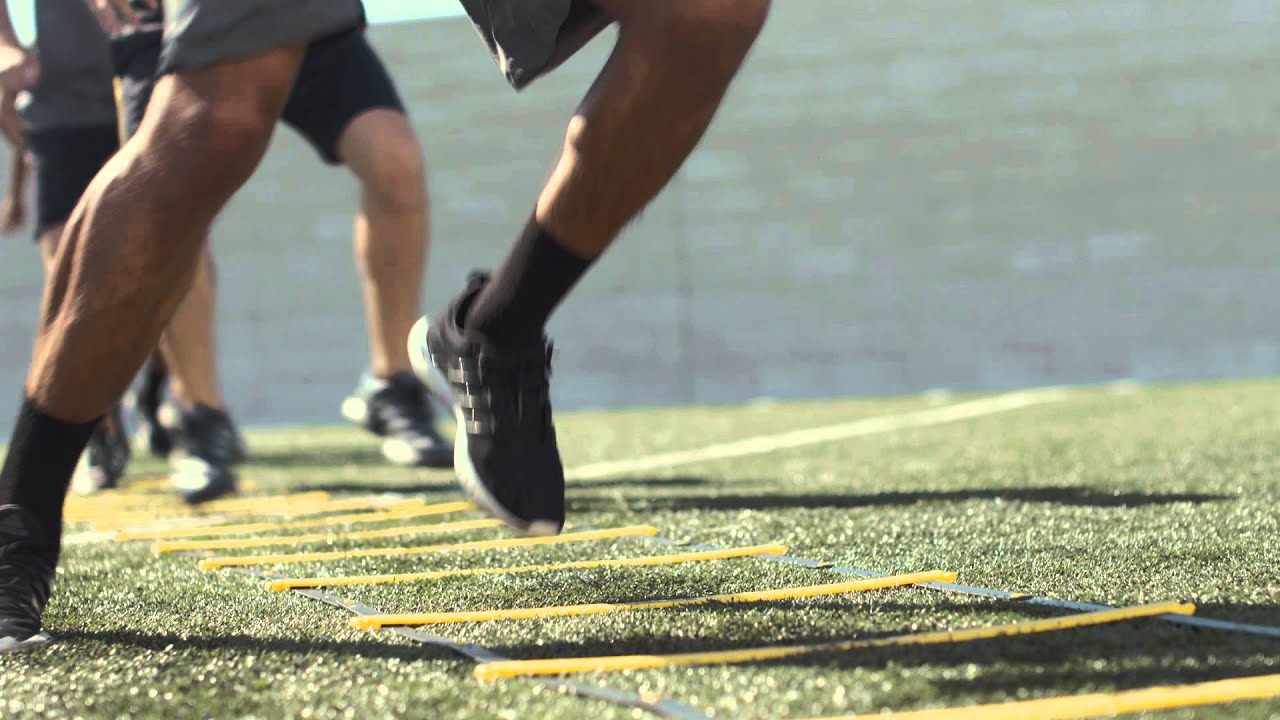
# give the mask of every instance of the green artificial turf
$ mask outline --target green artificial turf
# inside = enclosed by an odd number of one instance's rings
[[[952,423],[569,485],[570,521],[598,527],[652,523],[670,538],[721,545],[786,542],[794,555],[882,572],[954,570],[965,583],[1075,600],[1121,605],[1168,600],[1194,601],[1205,616],[1280,626],[1280,381],[1152,388],[1124,394],[1104,388],[1075,390],[1061,402]],[[349,614],[295,594],[274,594],[243,573],[199,571],[190,556],[152,557],[147,544],[84,543],[68,546],[46,622],[60,642],[34,653],[0,658],[0,717],[634,717],[637,711],[562,695],[530,680],[477,683],[469,662],[437,649],[350,628]],[[579,682],[653,694],[722,717],[766,718],[917,709],[1280,673],[1280,641],[1141,622],[960,645],[826,654],[770,663],[577,676]],[[517,658],[720,649],[956,628],[1054,616],[1058,611],[929,590],[905,589],[808,600],[442,627],[428,631]],[[746,559],[676,566],[456,578],[435,582],[333,590],[386,611],[443,611],[679,597],[840,581],[830,572]],[[573,414],[559,419],[560,444],[569,467],[934,407],[940,399],[917,397]],[[387,468],[371,439],[344,427],[250,433],[255,462],[244,469],[262,491],[322,489],[341,496],[394,492],[457,499],[450,473]],[[293,576],[493,566],[667,553],[670,547],[628,539],[565,546],[406,558],[366,558],[266,569]],[[1280,699],[1164,713],[1166,717],[1280,718]],[[299,549],[386,547],[505,536],[489,530],[457,534],[311,544]]]

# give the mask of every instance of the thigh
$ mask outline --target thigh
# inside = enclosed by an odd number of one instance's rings
[[[309,47],[281,119],[310,142],[325,163],[341,164],[337,146],[342,134],[354,119],[373,109],[388,109],[404,113],[404,106],[389,72],[367,40],[362,29],[356,29],[314,42]]]
[[[164,44],[159,71],[163,73],[198,69],[222,63],[250,58],[273,50],[302,45],[364,24],[364,12],[361,0],[165,0],[165,21]]]
[[[614,20],[590,0],[460,0],[508,80],[517,90],[522,89],[539,77],[553,70],[574,55]]]
[[[113,125],[93,125],[95,126],[53,128],[27,133],[28,149],[33,160],[36,191],[36,233],[37,237],[48,229],[65,223],[90,183],[118,148],[118,131]]]

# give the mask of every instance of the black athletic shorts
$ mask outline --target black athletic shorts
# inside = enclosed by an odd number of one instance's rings
[[[33,160],[36,189],[36,238],[51,228],[66,222],[88,185],[119,147],[118,130],[113,125],[80,127],[48,128],[27,132],[26,137],[29,151]]]
[[[337,152],[338,141],[350,122],[367,111],[382,108],[405,113],[404,106],[388,71],[366,38],[363,27],[315,41],[310,44],[282,116],[283,121],[307,139],[328,164],[340,164]]]
[[[350,122],[370,109],[385,108],[404,113],[404,107],[390,75],[365,36],[363,28],[357,28],[315,41],[310,44],[282,116],[284,122],[302,135],[327,164],[341,164],[337,152],[339,139]],[[120,83],[121,118],[124,129],[130,137],[140,124],[154,84],[162,46],[160,32],[136,33],[113,41],[113,60]]]
[[[522,90],[539,77],[552,71],[575,54],[614,21],[591,0],[459,0],[505,76],[514,88]]]

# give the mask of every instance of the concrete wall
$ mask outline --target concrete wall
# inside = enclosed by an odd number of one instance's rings
[[[1280,6],[1264,0],[1089,0],[1050,4],[1028,0],[783,2],[717,125],[684,173],[588,278],[552,324],[559,352],[555,389],[562,407],[730,401],[759,396],[898,393],[933,387],[995,388],[1128,377],[1150,380],[1280,373],[1279,222]],[[296,137],[283,130],[262,169],[228,211],[215,232],[222,282],[222,359],[230,401],[245,422],[330,421],[364,358],[362,319],[348,242],[354,187],[341,170],[323,170]],[[371,34],[399,78],[426,148],[434,194],[436,242],[425,300],[435,309],[459,288],[467,268],[495,263],[527,213],[559,143],[564,121],[607,51],[608,37],[521,97],[508,91],[464,20],[375,27]],[[0,423],[12,416],[39,289],[34,250],[14,244],[0,253],[0,389]]]

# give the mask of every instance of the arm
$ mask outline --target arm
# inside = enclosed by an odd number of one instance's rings
[[[15,99],[18,93],[0,89],[0,135],[10,150],[10,168],[9,183],[0,202],[0,233],[10,233],[20,228],[25,223],[28,177],[27,148],[23,122],[15,109]]]
[[[0,233],[11,233],[17,231],[25,224],[27,213],[28,160],[24,141],[20,146],[11,146],[9,185],[6,189],[5,197],[0,202]]]
[[[35,85],[39,76],[39,66],[34,54],[22,46],[13,27],[8,0],[0,0],[0,134],[10,149],[10,171],[9,184],[0,205],[0,232],[8,233],[18,229],[25,222],[28,169],[26,146],[22,123],[15,110],[15,100],[18,93]]]

